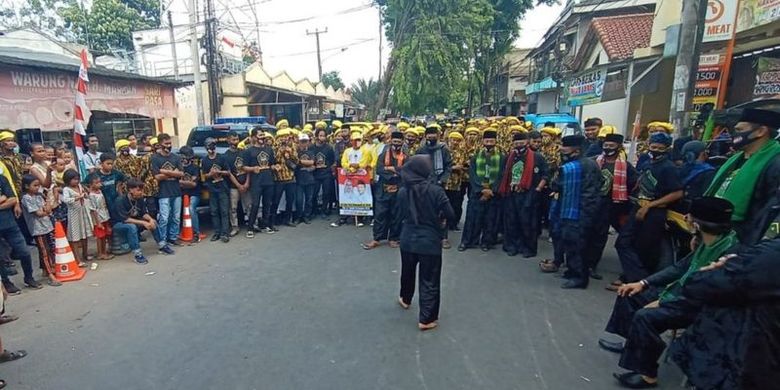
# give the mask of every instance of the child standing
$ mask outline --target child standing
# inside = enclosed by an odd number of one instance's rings
[[[89,192],[87,205],[94,228],[93,231],[97,244],[97,258],[100,260],[111,260],[114,256],[108,252],[111,247],[111,226],[109,222],[110,218],[109,211],[103,191],[101,177],[97,174],[92,174],[88,176],[88,186]]]
[[[35,177],[31,175],[24,175],[22,181],[22,188],[24,193],[21,199],[24,218],[26,222],[38,250],[40,266],[44,277],[48,277],[48,284],[51,286],[59,286],[62,284],[55,279],[53,270],[55,266],[54,247],[54,241],[52,235],[54,229],[51,218],[52,206],[45,198],[41,191],[41,185],[39,180]]]
[[[63,176],[63,180],[65,185],[62,192],[62,201],[66,204],[68,211],[68,225],[66,237],[72,246],[73,252],[78,262],[79,267],[86,267],[88,248],[87,239],[92,236],[92,228],[93,226],[88,208],[87,209],[88,193],[81,185],[79,173],[74,170],[67,170]]]

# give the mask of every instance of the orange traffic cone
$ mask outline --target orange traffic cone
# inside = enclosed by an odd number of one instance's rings
[[[83,268],[79,268],[73,253],[66,237],[64,229],[60,221],[57,221],[55,225],[55,265],[54,276],[58,281],[63,282],[81,280],[84,276],[86,272]]]
[[[183,202],[183,221],[182,223],[183,227],[180,235],[180,239],[185,242],[189,242],[193,241],[193,233],[191,216],[190,209],[190,200],[188,195],[184,195]]]

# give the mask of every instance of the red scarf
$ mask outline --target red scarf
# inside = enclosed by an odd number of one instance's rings
[[[393,166],[392,163],[391,155],[394,155],[395,159],[398,165],[393,167],[399,167],[403,166],[405,155],[402,148],[397,154],[392,150],[392,146],[387,146],[387,153],[385,153],[385,157],[384,164],[386,166]]]
[[[516,186],[522,191],[528,191],[531,187],[533,183],[533,177],[535,166],[535,154],[531,149],[526,149],[525,161],[523,171],[519,184]],[[518,156],[518,151],[513,149],[508,158],[505,166],[504,175],[499,190],[499,194],[504,195],[508,194],[511,190],[512,169]]]
[[[627,162],[621,155],[615,160],[614,167],[612,193],[612,198],[614,202],[624,202],[628,201],[627,174]],[[605,157],[603,153],[597,157],[596,160],[600,168],[604,165]]]

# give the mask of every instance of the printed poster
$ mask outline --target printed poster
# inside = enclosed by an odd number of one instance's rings
[[[372,203],[373,205],[370,176],[366,170],[359,170],[355,173],[351,173],[343,169],[339,169],[338,174],[338,190],[340,210],[340,215],[355,216],[373,216]]]

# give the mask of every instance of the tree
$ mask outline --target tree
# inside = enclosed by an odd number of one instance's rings
[[[368,112],[368,117],[373,118],[378,114],[378,109],[377,105],[379,92],[380,84],[371,77],[369,80],[359,79],[351,85],[352,100],[365,106]]]
[[[160,21],[159,4],[153,0],[94,0],[90,9],[83,9],[79,0],[68,0],[67,4],[59,9],[58,13],[65,25],[73,34],[78,42],[88,45],[90,49],[105,52],[115,49],[133,50],[132,31],[160,27]]]
[[[7,29],[14,29],[31,27],[41,31],[60,37],[67,34],[62,21],[57,13],[57,9],[63,6],[63,1],[59,0],[28,0],[24,2],[9,2],[10,6],[0,8],[0,28]]]
[[[345,85],[342,80],[338,71],[332,71],[321,74],[323,75],[321,81],[326,87],[331,86],[334,90],[343,89]]]
[[[386,36],[392,47],[391,55],[384,73],[377,104],[380,109],[386,107],[390,96],[394,107],[406,113],[439,112],[444,108],[463,107],[466,97],[478,92],[481,101],[487,96],[491,80],[503,58],[519,34],[519,18],[536,3],[552,3],[557,0],[375,0],[382,10]]]

